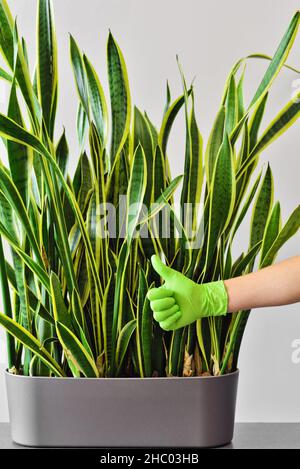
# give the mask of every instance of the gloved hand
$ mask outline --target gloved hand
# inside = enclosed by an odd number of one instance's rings
[[[150,258],[154,269],[166,282],[160,287],[149,290],[147,296],[150,301],[150,306],[153,311],[155,320],[160,323],[161,328],[165,330],[175,330],[190,324],[199,319],[210,316],[219,316],[227,314],[228,302],[228,295],[223,281],[219,281],[205,284],[198,284],[188,278],[179,272],[165,265],[156,254]]]

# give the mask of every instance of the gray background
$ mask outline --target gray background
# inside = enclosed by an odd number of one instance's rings
[[[77,103],[73,77],[69,62],[68,31],[72,33],[95,65],[106,90],[107,88],[105,45],[109,27],[122,48],[127,64],[133,101],[139,107],[146,110],[156,124],[160,123],[165,97],[165,81],[169,79],[173,97],[177,97],[182,92],[175,57],[178,53],[189,83],[196,75],[195,88],[198,123],[203,135],[206,139],[221,97],[226,76],[234,62],[240,57],[256,52],[273,53],[293,14],[300,7],[297,0],[284,1],[280,0],[204,0],[150,0],[54,0],[59,48],[60,90],[59,123],[65,125],[73,156],[73,167],[77,156],[75,125]],[[300,337],[300,305],[295,305],[278,309],[267,309],[253,312],[246,331],[239,364],[241,371],[237,419],[241,421],[300,421],[300,365],[292,362],[292,342]],[[285,219],[300,200],[299,185],[300,121],[262,155],[261,164],[271,161],[275,179],[276,189],[275,198],[281,200]],[[18,17],[19,29],[28,41],[31,63],[34,64],[35,38],[35,0],[9,0],[12,10]],[[265,123],[289,100],[293,91],[292,84],[298,75],[290,71],[284,71],[274,84],[266,116]],[[183,120],[179,120],[174,128],[169,151],[173,174],[178,174],[183,171],[184,137]],[[264,61],[248,63],[246,79],[246,97],[250,97],[267,65]],[[4,386],[3,373],[0,373],[0,422],[8,419]],[[280,258],[285,258],[299,253],[299,234],[281,251]],[[245,223],[238,240],[237,253],[247,247],[249,223]],[[300,35],[288,62],[300,68]],[[5,366],[5,346],[1,332],[0,347],[0,365],[2,371]],[[6,110],[5,91],[1,88],[0,99],[1,112]]]

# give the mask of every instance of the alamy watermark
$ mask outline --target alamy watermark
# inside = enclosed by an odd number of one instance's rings
[[[296,365],[299,365],[300,363],[300,339],[294,339],[291,345],[291,346],[293,350],[291,357],[292,363]]]
[[[300,102],[300,79],[296,79],[292,81],[292,90],[293,88],[292,95],[292,101],[297,104]]]
[[[203,204],[195,204],[187,203],[182,205],[174,203],[172,207],[167,204],[163,205],[158,203],[153,203],[148,207],[142,203],[128,204],[127,196],[120,196],[117,204],[107,203],[99,204],[96,209],[96,219],[98,236],[102,238],[126,238],[126,237],[148,239],[146,238],[164,239],[177,238],[182,240],[186,248],[193,249],[199,249],[203,246],[204,236],[204,215]],[[200,220],[197,224],[195,220]]]

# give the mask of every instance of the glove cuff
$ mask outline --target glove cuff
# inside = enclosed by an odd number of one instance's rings
[[[223,281],[218,281],[206,284],[205,287],[207,290],[207,300],[208,300],[207,316],[214,316],[214,317],[227,315],[228,309],[228,294],[225,285]]]

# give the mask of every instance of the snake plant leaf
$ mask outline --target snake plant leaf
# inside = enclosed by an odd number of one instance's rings
[[[99,197],[96,191],[91,198],[87,215],[87,228],[91,245],[93,250],[96,265],[102,264],[100,260],[102,243],[101,242],[101,233],[99,227],[101,222],[97,213],[99,202]],[[90,312],[92,320],[97,355],[100,355],[101,345],[101,324],[100,311],[99,298],[91,269],[89,267],[89,260],[87,257],[88,279],[90,294]],[[103,297],[103,289],[101,283],[101,294]]]
[[[187,187],[187,202],[191,208],[191,216],[187,212],[187,219],[191,218],[191,228],[196,229],[196,222],[198,205],[200,202],[203,180],[203,139],[198,127],[195,114],[194,99],[193,100],[191,114],[188,124],[189,128],[190,154],[189,175]],[[184,226],[189,234],[189,229],[186,223]]]
[[[2,294],[2,300],[3,304],[4,314],[12,320],[13,313],[8,280],[7,271],[5,260],[2,239],[0,235],[0,282]],[[7,345],[8,365],[10,370],[16,363],[16,355],[15,340],[13,336],[7,333]]]
[[[281,207],[278,201],[274,206],[272,211],[267,222],[264,235],[261,253],[260,263],[264,259],[267,253],[275,241],[281,229]]]
[[[107,139],[108,123],[108,114],[106,101],[103,89],[96,71],[86,55],[83,55],[83,60],[86,74],[88,90],[91,108],[94,120],[102,145],[105,145]]]
[[[83,151],[85,143],[87,133],[89,124],[89,121],[86,113],[83,106],[82,105],[80,101],[78,108],[76,121],[77,127],[77,132],[78,140],[81,150]]]
[[[37,79],[39,100],[40,100],[43,116],[48,133],[52,139],[53,136],[57,103],[58,71],[57,58],[57,47],[53,15],[52,0],[39,0],[38,5],[38,48],[38,56]]]
[[[64,129],[56,147],[56,160],[59,167],[61,171],[65,178],[66,178],[67,174],[67,169],[69,157],[69,148],[68,143],[66,138],[65,129]]]
[[[111,165],[113,165],[116,156],[120,153],[126,142],[128,137],[131,118],[131,100],[127,70],[123,55],[111,33],[109,33],[107,45],[107,53],[108,73],[111,107],[112,134],[111,137]]]
[[[224,269],[224,280],[228,279],[230,278],[233,267],[232,253],[231,244],[229,244],[225,259]]]
[[[143,202],[146,189],[147,179],[147,164],[143,148],[139,144],[136,150],[134,156],[128,190],[127,201],[127,213],[126,230],[128,243],[129,241],[130,243],[135,233],[136,228],[139,222],[142,211]]]
[[[160,147],[157,145],[156,147],[154,159],[154,164],[153,187],[153,200],[157,200],[160,196],[162,191],[166,190],[166,183],[167,177],[166,173],[165,160],[164,156]]]
[[[280,248],[293,236],[297,233],[300,227],[300,206],[298,206],[293,212],[281,230],[267,253],[261,263],[261,268],[271,265],[275,258]]]
[[[159,213],[166,205],[166,204],[173,195],[182,180],[183,176],[181,175],[175,178],[168,186],[165,191],[162,192],[152,205],[146,216],[138,223],[138,226],[142,226],[145,223],[149,221]]]
[[[112,338],[113,330],[113,314],[114,306],[115,284],[115,280],[113,276],[110,276],[104,294],[102,308],[102,325],[104,346],[104,350],[106,366],[106,372],[108,377],[112,373],[113,367],[113,356],[114,352],[113,347],[113,336]]]
[[[24,55],[24,51],[18,34],[17,23],[15,22],[13,26],[14,48],[15,48],[14,57],[15,55],[14,69],[14,73],[22,93],[28,109],[29,113],[30,120],[35,131],[38,132],[40,128],[41,122],[41,108],[36,95],[35,94],[31,80],[30,72],[28,63],[26,58]]]
[[[147,185],[144,200],[145,205],[149,208],[152,201],[153,181],[154,160],[153,149],[153,143],[151,130],[147,121],[143,114],[139,110],[136,106],[134,109],[134,141],[133,146],[134,152],[140,143],[144,151],[147,165]]]
[[[17,28],[10,11],[6,0],[0,0],[0,19],[1,23],[0,46],[2,54],[11,70],[15,75],[30,113],[31,119],[37,129],[40,117],[40,108],[32,87],[28,66],[21,43],[18,37]]]
[[[252,151],[255,146],[257,142],[258,134],[264,113],[268,97],[268,93],[267,92],[261,101],[260,101],[254,110],[253,114],[250,121],[249,128],[250,139],[249,146],[249,151]]]
[[[79,95],[81,104],[88,119],[90,119],[90,108],[88,95],[87,84],[86,76],[84,66],[82,55],[78,46],[75,40],[71,34],[70,37],[70,51],[71,61],[73,68],[75,79],[77,91]]]
[[[74,189],[78,205],[82,213],[84,213],[86,205],[88,201],[90,192],[93,188],[92,177],[92,172],[90,162],[86,153],[85,152],[80,156],[73,183]]]
[[[6,81],[7,82],[12,83],[13,80],[13,76],[11,75],[3,69],[0,66],[0,78]]]
[[[7,150],[11,175],[14,183],[26,207],[28,206],[29,183],[32,161],[32,150],[31,150],[25,146],[15,142],[9,141],[7,143]],[[8,112],[8,116],[13,120],[22,126],[23,126],[23,121],[17,97],[16,84],[15,79],[12,84],[11,89]]]
[[[250,206],[254,198],[259,186],[262,175],[262,173],[260,172],[253,185],[239,214],[234,225],[231,236],[231,243],[234,238],[247,213]]]
[[[153,316],[149,301],[146,297],[145,299],[142,312],[142,319],[140,331],[141,336],[142,352],[144,368],[144,377],[152,377],[152,355],[153,323],[152,316]]]
[[[238,101],[237,90],[234,77],[232,74],[229,85],[225,106],[225,130],[229,136],[230,135],[238,121]]]
[[[13,250],[24,262],[29,268],[38,278],[45,287],[48,292],[50,292],[50,282],[47,274],[45,270],[27,254],[22,249],[18,244],[16,240],[8,231],[2,222],[0,220],[0,232],[4,238],[8,241]]]
[[[17,214],[27,235],[32,248],[36,256],[38,264],[43,268],[43,262],[38,244],[29,219],[26,208],[20,195],[15,185],[2,166],[0,164],[0,188],[6,199],[14,209],[16,214]]]
[[[185,349],[185,345],[187,337],[187,332],[188,332],[187,328],[177,330],[172,333],[172,337],[170,347],[168,367],[168,376],[182,376],[183,370],[183,360]]]
[[[32,324],[32,320],[29,308],[28,295],[26,285],[26,276],[25,267],[24,263],[19,255],[12,249],[12,254],[14,269],[15,276],[19,299],[20,304],[19,311],[19,316],[18,321],[27,329],[31,332]],[[17,227],[14,219],[12,207],[0,192],[0,200],[1,216],[5,223],[7,229],[13,238],[17,241],[18,238],[17,233]],[[25,246],[26,241],[24,237],[21,243]]]
[[[130,342],[137,325],[136,319],[133,319],[125,324],[119,335],[117,344],[116,355],[117,370],[116,375],[118,376],[120,373],[125,356]]]
[[[85,349],[81,343],[70,329],[69,329],[63,324],[57,321],[56,326],[57,334],[63,346],[66,356],[81,373],[86,377],[99,377],[99,373],[97,368],[93,359]]]
[[[69,313],[62,295],[62,291],[60,281],[57,275],[53,271],[50,276],[51,291],[53,308],[53,315],[56,322],[63,324],[70,329],[72,329],[71,317]]]
[[[28,331],[23,327],[9,317],[1,313],[0,314],[0,323],[7,331],[7,332],[13,336],[21,343],[39,357],[40,360],[53,372],[55,376],[61,377],[65,376],[64,372],[56,361],[52,357],[49,353],[37,339]]]
[[[231,135],[231,143],[235,142],[240,132],[244,122],[252,108],[261,100],[268,91],[276,77],[285,63],[297,35],[300,21],[300,12],[297,11],[291,21],[288,28],[281,41],[265,73],[263,78],[254,95],[246,112],[237,124]],[[240,59],[231,74],[235,73],[244,61],[244,59]],[[247,57],[248,58],[257,58],[257,57],[270,59],[262,54],[254,54]]]
[[[225,106],[222,106],[218,112],[211,132],[208,141],[205,153],[205,160],[206,178],[209,186],[212,180],[213,173],[218,154],[223,141],[224,128],[225,122]]]
[[[253,209],[251,221],[250,238],[250,243],[249,247],[251,248],[263,239],[266,224],[266,220],[268,219],[271,208],[272,209],[274,193],[274,186],[273,175],[270,166],[269,164],[267,170],[259,191],[256,198],[255,204]]]
[[[155,126],[151,120],[146,112],[144,112],[144,116],[146,120],[148,125],[151,132],[152,139],[153,145],[153,151],[155,154],[155,150],[158,144],[158,132]]]
[[[186,96],[182,95],[173,102],[164,116],[161,128],[159,133],[159,137],[158,141],[159,145],[162,151],[165,156],[166,154],[167,145],[171,130],[175,120],[180,110],[185,102],[185,97]],[[189,89],[188,94],[192,93]]]
[[[13,27],[14,21],[8,6],[6,0],[0,0],[0,14],[1,30],[0,43],[1,51],[7,62],[13,71],[14,65],[14,48]]]
[[[168,111],[170,107],[171,101],[171,93],[169,83],[167,79],[166,90],[166,101],[164,109],[163,116],[165,116]]]
[[[249,106],[250,108],[260,100],[265,94],[278,74],[281,68],[285,62],[288,56],[296,37],[298,31],[300,20],[300,12],[297,11],[291,21],[270,63],[258,88],[255,93]]]
[[[281,135],[299,118],[300,112],[300,93],[292,100],[280,111],[261,136],[249,156],[240,169],[238,173],[238,178],[242,175],[249,166],[262,151]]]
[[[243,117],[245,113],[244,98],[244,93],[243,89],[244,85],[245,69],[245,65],[242,73],[237,84],[236,90],[237,98],[237,121],[239,122]]]
[[[0,113],[0,134],[12,140],[28,145],[44,156],[57,176],[71,207],[77,222],[80,228],[84,244],[86,248],[97,289],[97,293],[101,298],[101,284],[92,248],[88,235],[83,217],[73,193],[64,178],[56,162],[40,140],[17,124]],[[68,240],[65,238],[65,248],[64,252],[70,254],[69,249]],[[73,269],[71,269],[71,274],[74,274]],[[65,265],[68,269],[68,264]],[[73,266],[70,263],[70,268]],[[56,199],[58,202],[60,199]]]
[[[254,245],[238,264],[235,267],[232,272],[232,276],[235,277],[242,275],[245,272],[249,265],[252,265],[256,257],[260,250],[262,245],[262,241],[260,241],[255,245]]]
[[[125,293],[125,281],[129,257],[130,253],[126,241],[124,241],[120,249],[115,281],[114,297],[111,330],[110,337],[111,335],[111,362],[110,371],[113,372],[115,367],[116,341],[117,341],[117,332],[121,330],[123,326],[123,308]]]
[[[219,238],[226,228],[227,223],[230,219],[234,205],[236,188],[235,180],[233,154],[230,142],[227,134],[225,133],[224,140],[220,149],[218,157],[215,166],[211,187],[209,211],[209,216],[208,243],[206,257],[206,269],[210,266]]]
[[[140,268],[139,275],[138,293],[137,312],[137,320],[136,337],[138,358],[139,368],[139,372],[142,378],[145,376],[144,361],[143,351],[142,332],[142,324],[144,308],[144,305],[148,288],[146,276],[144,271]]]

